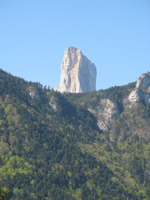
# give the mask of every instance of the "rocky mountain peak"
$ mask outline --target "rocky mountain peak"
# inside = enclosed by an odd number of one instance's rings
[[[141,90],[146,93],[150,94],[150,72],[149,72],[142,74],[138,79],[136,84],[136,88]]]
[[[54,89],[57,91],[64,92],[79,93],[86,92],[90,92],[96,90],[96,78],[97,72],[96,67],[88,58],[83,55],[80,49],[73,47],[69,47],[65,50],[63,59],[61,63],[61,73],[60,84]]]
[[[130,94],[128,98],[128,101],[132,103],[133,102],[135,102],[141,99],[145,99],[144,100],[146,104],[149,103],[150,103],[150,72],[146,72],[148,73],[143,73],[138,79],[136,83],[136,87],[135,88]]]

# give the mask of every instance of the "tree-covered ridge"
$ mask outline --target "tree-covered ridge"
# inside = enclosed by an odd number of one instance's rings
[[[95,104],[101,99],[108,99],[117,104],[117,105],[121,105],[122,104],[122,100],[127,97],[134,88],[135,86],[135,82],[134,82],[124,86],[117,86],[109,88],[105,90],[93,91],[94,92],[84,93],[76,93],[78,94],[72,93],[64,93],[65,98],[69,101],[77,105],[77,106],[80,105],[83,107],[94,107]]]
[[[132,115],[133,121],[132,128],[138,124],[138,120],[142,120],[140,128],[148,133],[149,127],[148,119],[150,115],[149,111],[149,107],[140,103],[138,109],[130,109],[126,107],[113,125],[112,130],[106,133],[102,133],[99,129],[95,117],[86,108],[92,105],[101,98],[106,98],[121,103],[133,88],[135,83],[120,87],[111,88],[107,90],[84,94],[65,94],[63,95],[48,88],[44,87],[39,83],[28,82],[0,70],[0,188],[5,186],[10,189],[6,199],[44,199],[58,200],[74,199],[149,199],[150,190],[149,189],[149,139],[148,134],[141,139],[140,134],[138,135],[139,139],[137,141],[137,136],[129,133],[125,123],[128,123],[130,112],[136,112]],[[56,110],[52,107],[50,103],[52,99],[57,106]],[[37,96],[31,96],[31,92],[35,92]],[[111,136],[118,139],[111,141]],[[135,151],[134,142],[137,146]]]

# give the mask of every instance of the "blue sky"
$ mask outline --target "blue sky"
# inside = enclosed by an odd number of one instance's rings
[[[85,56],[89,58],[97,67],[97,79],[96,90],[105,89],[114,86],[124,85],[137,80],[140,75],[150,70],[150,0],[62,0],[0,0],[0,68],[14,75],[29,81],[39,82],[43,85],[49,85],[54,88],[59,84],[61,72],[61,62],[63,58],[64,50],[69,46],[73,46],[79,48]]]

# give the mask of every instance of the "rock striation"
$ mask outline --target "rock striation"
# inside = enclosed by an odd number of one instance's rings
[[[60,84],[55,89],[55,91],[59,91],[63,93],[64,92],[69,93],[67,92],[76,93],[81,93],[95,91],[96,89],[96,79],[97,71],[96,67],[88,58],[84,56],[80,50],[74,47],[69,47],[65,50],[63,59],[61,63],[61,73]]]
[[[136,83],[136,87],[135,88],[130,94],[128,98],[128,102],[133,103],[140,100],[140,99],[144,99],[144,100],[146,104],[149,103],[150,103],[150,72],[149,72],[142,74],[138,79]]]

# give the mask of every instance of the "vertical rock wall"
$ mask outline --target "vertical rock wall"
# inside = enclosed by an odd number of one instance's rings
[[[74,47],[69,47],[65,50],[63,59],[61,63],[61,73],[60,84],[55,89],[56,91],[65,92],[78,93],[95,91],[96,89],[96,78],[97,72],[96,67],[89,59],[84,56],[80,50]]]

